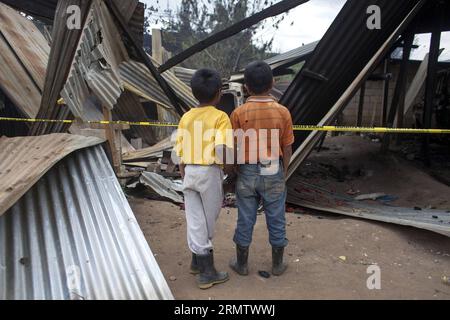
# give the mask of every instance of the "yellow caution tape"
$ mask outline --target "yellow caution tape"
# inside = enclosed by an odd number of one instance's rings
[[[313,131],[336,132],[354,132],[377,133],[389,133],[412,134],[450,134],[450,129],[424,129],[402,128],[367,127],[330,126],[293,125],[294,131]],[[158,122],[148,122],[142,121],[138,122],[126,121],[109,121],[102,120],[98,121],[85,121],[81,123],[90,124],[110,125],[114,124],[118,125],[141,126],[168,127],[178,127],[178,123]],[[0,117],[0,121],[25,122],[33,122],[60,123],[71,124],[79,121],[71,120],[66,120],[36,119],[18,118]]]
[[[450,129],[425,129],[403,128],[396,128],[374,127],[358,127],[336,126],[313,126],[297,125],[293,127],[295,131],[316,131],[339,132],[355,132],[378,133],[392,133],[415,134],[450,134]]]

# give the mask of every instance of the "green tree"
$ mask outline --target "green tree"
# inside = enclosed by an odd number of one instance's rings
[[[165,26],[163,30],[163,46],[169,51],[176,54],[184,50],[212,34],[222,30],[271,5],[275,1],[254,0],[205,0],[201,1],[183,0],[175,15],[167,9],[162,15],[160,9],[156,7],[150,8],[148,18],[162,19]],[[226,78],[234,72],[239,70],[252,60],[259,59],[265,59],[271,55],[273,37],[268,40],[257,39],[257,33],[266,30],[274,33],[280,23],[286,16],[282,15],[247,29],[232,37],[214,45],[183,62],[182,66],[195,69],[203,67],[215,68]]]

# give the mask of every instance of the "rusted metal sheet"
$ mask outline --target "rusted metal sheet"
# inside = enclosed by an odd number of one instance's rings
[[[17,58],[14,52],[9,46],[0,34],[0,86],[2,90],[20,111],[29,118],[35,118],[38,112],[41,99],[41,95],[39,89],[29,76],[26,70]]]
[[[67,28],[67,10],[70,5],[80,5],[82,22],[84,22],[90,7],[90,1],[82,0],[74,0],[70,1],[58,1],[53,26],[52,43],[44,88],[39,110],[37,117],[44,119],[64,119],[68,117],[67,109],[57,106],[57,102],[60,96],[60,93],[66,81],[72,65],[72,61],[75,54],[79,38],[81,34],[82,30]],[[44,123],[34,123],[30,131],[31,135],[36,135],[54,132],[60,132],[68,129],[68,125]]]
[[[45,76],[50,48],[45,38],[32,21],[28,20],[13,9],[4,4],[0,3],[0,22],[1,32],[4,38],[14,50],[15,53],[20,61],[25,67],[36,84],[42,90],[44,86]]]
[[[288,203],[315,210],[323,211],[358,218],[384,222],[424,229],[450,237],[450,213],[438,210],[422,210],[418,211],[411,208],[407,208],[377,205],[370,204],[359,201],[347,196],[337,194],[316,186],[311,185],[296,178],[289,181]]]
[[[48,135],[35,137],[0,138],[0,217],[7,210],[31,188],[52,166],[73,151],[90,146],[96,145],[103,142],[103,140],[95,137],[87,137],[65,134],[52,134]]]
[[[41,99],[50,48],[47,42],[36,26],[30,21],[13,9],[0,2],[0,86],[4,92],[9,98],[20,110],[26,117],[35,117],[38,111]]]
[[[144,300],[173,299],[173,296],[109,163],[102,146],[95,146],[72,153],[57,164],[46,174],[4,215],[0,217],[0,300]]]

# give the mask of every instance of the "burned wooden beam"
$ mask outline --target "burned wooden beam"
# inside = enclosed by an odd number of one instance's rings
[[[414,39],[414,34],[408,33],[405,37],[405,45],[403,51],[403,56],[398,78],[392,101],[391,107],[389,110],[386,127],[391,128],[394,126],[394,121],[398,112],[401,112],[401,117],[403,120],[403,114],[406,91],[407,79],[407,72],[409,60]],[[383,141],[382,150],[384,152],[388,150],[390,144],[391,134],[386,134]]]
[[[166,71],[177,65],[197,53],[209,47],[214,44],[230,37],[270,17],[276,16],[309,1],[310,0],[284,0],[253,15],[231,26],[224,30],[220,31],[201,41],[177,55],[170,59],[158,69],[161,73]]]
[[[356,126],[359,127],[362,125],[362,121],[363,111],[365,100],[365,96],[366,82],[363,82],[360,89],[360,97],[358,109],[357,121]]]
[[[431,38],[431,43],[430,47],[429,60],[427,74],[426,86],[425,99],[423,119],[424,128],[431,128],[432,126],[433,104],[436,92],[437,78],[437,67],[440,51],[441,31],[438,29],[433,31]],[[423,153],[426,165],[430,167],[431,163],[429,153],[429,147],[430,137],[424,137],[423,148]]]
[[[387,76],[384,82],[383,93],[383,105],[382,122],[382,126],[385,127],[387,122],[387,118],[389,99],[389,89],[390,81],[393,77],[391,73],[389,78]],[[384,72],[385,74],[389,74],[389,65],[390,63],[389,58],[386,58],[384,64]]]

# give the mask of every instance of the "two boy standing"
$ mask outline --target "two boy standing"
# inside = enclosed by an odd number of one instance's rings
[[[206,69],[198,70],[191,80],[192,90],[200,105],[186,113],[181,119],[177,136],[176,151],[181,160],[180,168],[183,178],[183,191],[185,196],[188,242],[192,254],[191,273],[198,274],[197,279],[198,286],[202,289],[207,289],[215,285],[226,281],[230,278],[226,272],[218,272],[214,266],[212,239],[214,235],[215,224],[221,210],[223,197],[223,170],[230,172],[230,167],[234,167],[238,175],[236,190],[238,213],[238,220],[234,238],[236,245],[236,258],[231,261],[230,266],[235,272],[243,276],[248,275],[248,255],[258,208],[261,202],[264,208],[272,251],[273,264],[272,273],[278,276],[284,273],[287,267],[283,262],[284,249],[288,242],[286,238],[285,203],[287,194],[285,181],[286,173],[292,154],[292,145],[294,141],[291,116],[287,108],[278,104],[269,94],[273,84],[273,76],[270,66],[263,62],[253,62],[245,70],[245,85],[251,96],[244,105],[236,109],[231,116],[231,122],[226,114],[215,107],[220,102],[222,82],[217,71]]]

